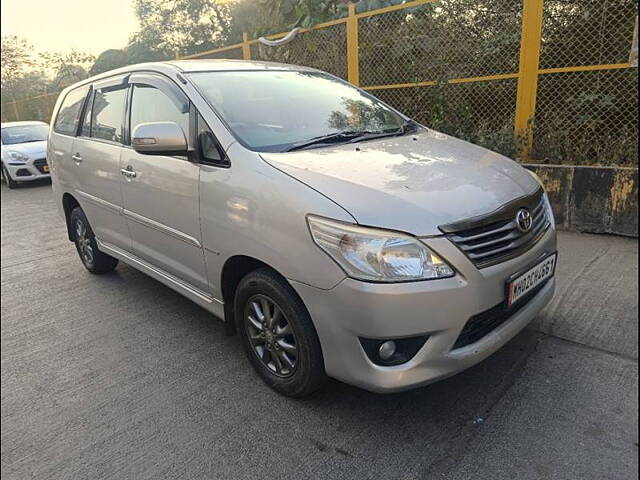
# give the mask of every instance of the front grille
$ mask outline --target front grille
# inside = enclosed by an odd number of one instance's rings
[[[543,192],[540,190],[533,195],[519,199],[486,216],[455,224],[439,227],[455,245],[479,268],[485,267],[499,263],[524,253],[541,238],[550,225],[544,203]],[[531,214],[532,220],[531,228],[528,232],[524,233],[517,228],[516,215],[520,209],[525,209]]]
[[[507,310],[504,301],[493,307],[470,318],[465,325],[454,345],[453,349],[461,348],[474,343],[478,341],[507,321],[514,315],[529,303],[532,298],[547,284],[547,280],[528,293],[526,297]]]
[[[33,165],[42,173],[49,173],[47,172],[46,172],[44,167],[47,165],[46,159],[42,158],[44,159],[37,159],[33,161]]]

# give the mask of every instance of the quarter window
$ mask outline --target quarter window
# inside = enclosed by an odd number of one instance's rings
[[[130,126],[131,133],[133,133],[136,127],[141,123],[154,122],[164,122],[169,121],[177,123],[182,129],[188,139],[189,125],[189,112],[182,113],[176,104],[166,95],[160,90],[154,87],[142,84],[136,84],[133,91],[132,100]]]
[[[116,89],[102,89],[96,90],[94,97],[91,118],[91,137],[119,143],[122,143],[122,126],[124,115],[126,92],[127,88],[120,88]]]
[[[201,154],[202,160],[218,165],[226,163],[224,156],[214,135],[200,114],[198,112],[197,121],[198,141]]]
[[[55,121],[53,130],[57,133],[68,135],[76,135],[78,125],[80,112],[88,90],[86,87],[73,90],[67,94],[59,110]]]

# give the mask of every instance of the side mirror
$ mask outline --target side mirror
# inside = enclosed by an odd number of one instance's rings
[[[188,146],[185,135],[181,127],[176,122],[151,122],[149,123],[142,123],[137,126],[132,133],[131,144],[135,151],[142,154],[155,155],[187,155]]]

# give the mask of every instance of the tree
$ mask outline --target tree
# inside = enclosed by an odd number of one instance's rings
[[[125,66],[129,64],[129,58],[126,51],[118,49],[108,49],[99,54],[89,71],[90,75],[94,75]]]
[[[231,21],[229,6],[229,0],[135,0],[134,5],[135,12],[140,24],[140,31],[133,36],[133,43],[146,46],[149,50],[168,56],[173,55],[176,50],[184,54],[224,45],[228,39]]]
[[[19,96],[20,85],[21,81],[36,64],[31,55],[32,47],[27,41],[16,36],[2,36],[1,41],[1,49],[2,53],[1,58],[1,85],[3,96],[8,95],[15,101]]]
[[[313,25],[347,16],[349,0],[236,0],[231,7],[233,21],[232,25],[234,34],[236,38],[235,27],[240,26],[242,31],[246,31],[254,36],[258,36],[292,29],[296,27],[308,28]],[[356,10],[361,12],[397,4],[404,3],[405,0],[355,0]]]
[[[163,52],[143,43],[134,35],[129,44],[125,49],[125,50],[129,64],[133,64],[145,62],[164,60],[168,58],[173,58],[174,54]]]
[[[49,52],[41,53],[40,56],[44,67],[52,71],[54,76],[52,83],[53,88],[59,89],[88,77],[89,76],[87,72],[89,68],[93,63],[95,59],[93,55],[76,51],[73,48],[69,53],[65,54],[54,52]]]

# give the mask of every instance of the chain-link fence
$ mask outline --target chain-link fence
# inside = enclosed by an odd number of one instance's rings
[[[540,69],[533,137],[532,157],[550,161],[570,161],[576,164],[588,164],[595,161],[603,164],[638,165],[638,70],[625,65],[629,58],[634,25],[638,12],[636,1],[628,0],[545,0],[540,61]]]
[[[637,70],[628,63],[638,6],[636,0],[414,0],[402,4],[362,13],[351,3],[349,16],[302,30],[293,41],[279,46],[268,46],[245,35],[243,43],[191,55],[186,58],[241,59],[267,60],[310,66],[333,73],[364,88],[415,119],[433,128],[499,151],[507,155],[545,163],[638,165],[638,119]],[[3,120],[37,118],[29,116],[50,111],[53,101],[43,98],[3,105]],[[267,38],[279,39],[287,34],[281,33]]]
[[[343,23],[320,28],[315,28],[300,34],[300,37],[289,43],[280,47],[269,47],[257,41],[250,42],[251,58],[255,60],[272,61],[302,65],[319,69],[346,79],[348,75],[346,27]]]

